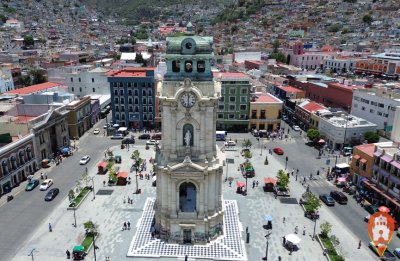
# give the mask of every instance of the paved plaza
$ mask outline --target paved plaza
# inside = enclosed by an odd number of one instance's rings
[[[155,197],[155,187],[151,187],[151,180],[139,180],[139,187],[143,192],[138,195],[132,193],[136,189],[134,173],[130,173],[132,185],[123,186],[103,187],[103,181],[108,179],[108,175],[96,175],[94,180],[96,195],[90,194],[76,212],[77,224],[76,228],[71,224],[74,222],[73,211],[67,209],[68,197],[61,203],[25,242],[21,243],[21,248],[13,261],[32,260],[28,256],[32,249],[36,260],[46,261],[66,260],[65,251],[82,242],[85,232],[83,226],[84,222],[91,220],[98,224],[100,235],[96,241],[97,248],[96,253],[97,260],[104,260],[109,256],[111,261],[128,260],[155,260],[162,255],[150,256],[148,251],[140,257],[127,257],[133,250],[136,243],[143,244],[140,249],[156,249],[160,254],[166,245],[152,238],[147,231],[141,229],[140,224],[150,222],[151,216],[149,205]],[[245,160],[239,155],[239,151],[226,151],[226,157],[235,161],[225,166],[223,180],[226,176],[233,178],[232,186],[227,182],[223,183],[223,199],[225,203],[234,202],[238,209],[239,217],[237,230],[243,241],[234,243],[239,245],[246,244],[243,253],[247,255],[247,260],[260,260],[265,256],[267,231],[263,227],[266,223],[263,216],[267,214],[273,216],[272,227],[272,232],[269,242],[268,260],[326,260],[318,242],[312,240],[314,222],[304,217],[301,207],[295,202],[285,202],[274,198],[272,193],[264,192],[262,182],[265,177],[275,177],[278,170],[285,167],[277,160],[278,155],[268,155],[269,165],[264,165],[264,160],[268,152],[264,150],[262,157],[259,150],[253,149],[253,157],[251,161],[255,167],[256,177],[248,180],[248,195],[244,196],[236,193],[236,181],[246,182],[238,170],[239,164]],[[343,225],[323,206],[320,211],[321,217],[316,226],[316,233],[320,232],[319,224],[326,220],[333,225],[332,233],[339,238],[346,260],[377,260],[364,244],[361,249],[357,249],[358,240],[350,231],[342,230]],[[299,236],[302,240],[299,245],[299,249],[291,254],[282,246],[282,237],[293,233],[296,226],[300,228]],[[189,246],[181,246],[177,245],[169,249],[183,249],[183,252],[173,252],[177,257],[165,257],[161,260],[184,260],[184,255],[189,254],[189,260],[199,260],[198,253],[187,251]],[[133,150],[122,150],[118,147],[113,147],[114,155],[122,155],[121,171],[129,171],[132,163],[130,156]],[[290,191],[293,198],[298,199],[305,189],[300,183],[291,178]],[[149,159],[154,156],[152,149],[146,150],[140,145],[133,146],[140,151],[143,158]],[[230,260],[205,255],[202,260]],[[132,229],[123,231],[123,223],[129,221]],[[111,195],[100,195],[99,190],[112,190]],[[85,260],[94,260],[93,247]],[[250,234],[249,243],[245,243],[246,236],[245,231],[247,227]],[[135,241],[135,237],[144,236],[144,241],[139,243]],[[97,173],[97,169],[89,169],[89,174],[93,176]],[[259,181],[258,187],[252,188],[253,179]],[[48,223],[52,224],[54,232],[49,232]],[[127,203],[128,197],[133,200],[131,205]],[[152,166],[148,163],[148,171]],[[302,233],[305,226],[305,235]],[[327,182],[322,180],[317,182]]]

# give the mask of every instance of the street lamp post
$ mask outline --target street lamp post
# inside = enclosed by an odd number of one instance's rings
[[[28,255],[29,256],[33,257],[32,258],[32,261],[34,261],[34,256],[33,251],[34,253],[35,249],[34,247]]]
[[[268,256],[269,242],[270,237],[271,233],[272,232],[268,233],[265,237],[267,239],[266,250],[266,254],[264,258],[261,259],[266,261],[268,260]]]
[[[316,227],[317,217],[314,217],[314,228],[312,240],[315,240],[316,232]]]
[[[76,206],[75,202],[71,203],[73,204],[73,209],[74,213],[73,211],[74,215],[74,224],[73,224],[75,228],[77,227],[76,216],[76,212],[75,214],[76,210]]]
[[[95,198],[95,194],[94,179],[96,177],[92,177],[90,180],[92,181],[92,187],[93,197],[93,201]]]
[[[260,152],[260,156],[262,156],[263,146],[263,137],[261,137],[261,141]]]
[[[227,182],[228,178],[228,160],[226,160],[226,175],[225,182]]]
[[[96,261],[97,260],[96,255],[96,246],[95,239],[97,232],[95,233],[93,233],[93,242],[94,256],[94,260]]]

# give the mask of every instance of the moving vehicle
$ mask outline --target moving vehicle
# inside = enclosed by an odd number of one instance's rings
[[[118,129],[116,133],[117,135],[120,134],[124,136],[128,135],[129,132],[127,127],[122,127],[118,128]]]
[[[226,132],[224,131],[216,131],[216,141],[225,141],[226,139]]]
[[[110,124],[106,123],[103,127],[103,129],[106,129],[110,127]]]
[[[294,125],[293,128],[293,130],[297,131],[301,131],[300,127],[296,125]]]
[[[343,150],[343,154],[344,156],[348,156],[352,155],[353,149],[352,147],[344,147]]]
[[[273,149],[274,153],[276,153],[278,155],[283,155],[284,153],[283,149],[278,147]]]
[[[159,144],[159,142],[155,140],[150,140],[146,142],[146,145],[155,145]]]
[[[150,137],[152,138],[150,139],[155,140],[161,140],[162,138],[162,133],[156,133]]]
[[[53,185],[53,180],[51,179],[48,179],[44,180],[40,186],[40,190],[43,191],[47,190],[49,187]]]
[[[132,138],[126,138],[122,140],[122,144],[135,144],[135,140],[134,137],[130,137]]]
[[[321,200],[328,206],[333,206],[335,205],[335,201],[334,200],[330,195],[326,194],[323,194],[319,196],[320,200]]]
[[[151,138],[150,134],[143,134],[139,135],[138,139],[150,139]]]
[[[54,199],[59,193],[59,189],[58,188],[54,188],[50,190],[49,190],[45,197],[45,201],[50,201]]]
[[[343,195],[345,194],[339,191],[331,191],[330,194],[330,196],[340,204],[347,204],[348,200],[347,196]]]
[[[226,148],[227,147],[236,146],[236,142],[234,141],[228,141],[226,142],[225,143]]]
[[[88,155],[84,155],[86,156],[82,157],[79,163],[80,165],[84,165],[88,163],[90,160],[90,156]]]
[[[30,181],[26,186],[25,190],[27,191],[31,191],[36,187],[38,186],[40,182],[38,181],[40,180],[34,179]]]
[[[124,135],[122,134],[116,134],[113,136],[111,136],[111,139],[123,139],[124,137]]]
[[[95,128],[93,132],[93,134],[97,135],[97,134],[101,133],[100,132],[99,128]]]
[[[381,260],[390,261],[395,261],[397,260],[395,255],[390,251],[387,248],[380,258]],[[378,255],[377,249],[373,242],[369,242],[369,247],[374,253]],[[379,247],[379,244],[378,245]]]

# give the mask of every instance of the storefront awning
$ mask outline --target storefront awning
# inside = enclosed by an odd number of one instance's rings
[[[386,155],[385,155],[381,157],[381,161],[382,160],[389,163],[389,162],[393,161],[393,157]]]
[[[385,193],[386,192],[382,190],[375,185],[377,184],[374,184],[367,180],[364,180],[363,183],[368,187],[376,192],[380,195],[388,200],[398,207],[400,208],[400,203],[397,199],[392,197],[392,196]]]
[[[360,156],[356,154],[357,155],[352,156],[354,157],[352,158],[357,160],[360,159]]]
[[[98,164],[98,168],[99,167],[105,168],[107,165],[107,163],[105,162],[101,162]]]
[[[117,178],[127,178],[128,176],[128,172],[119,172],[117,176]]]
[[[396,161],[392,161],[394,162],[390,162],[392,163],[390,164],[398,169],[400,169],[400,163]]]
[[[384,153],[380,151],[376,151],[376,153],[375,151],[373,155],[377,157],[379,157]]]
[[[368,161],[367,160],[363,158],[359,161],[363,164],[364,164]]]

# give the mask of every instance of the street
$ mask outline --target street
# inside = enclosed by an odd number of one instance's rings
[[[80,178],[86,167],[90,170],[104,155],[104,150],[121,142],[118,140],[112,140],[101,135],[93,135],[93,131],[91,128],[79,141],[79,150],[69,157],[64,159],[60,165],[54,167],[48,174],[48,178],[53,179],[54,185],[50,188],[60,188],[60,194],[52,201],[48,202],[44,201],[44,197],[47,191],[40,191],[38,186],[31,192],[23,191],[14,197],[14,199],[1,207],[0,222],[0,246],[1,260],[11,260],[18,250],[36,229],[36,228],[57,206],[61,202],[66,198],[70,189],[75,186],[77,180]],[[91,159],[87,165],[79,165],[79,160],[85,155],[90,155]],[[41,172],[46,172],[46,169],[41,169],[35,174],[38,179]],[[102,120],[95,126],[102,127]],[[19,186],[25,187],[26,181]],[[89,173],[90,177],[96,173]]]

